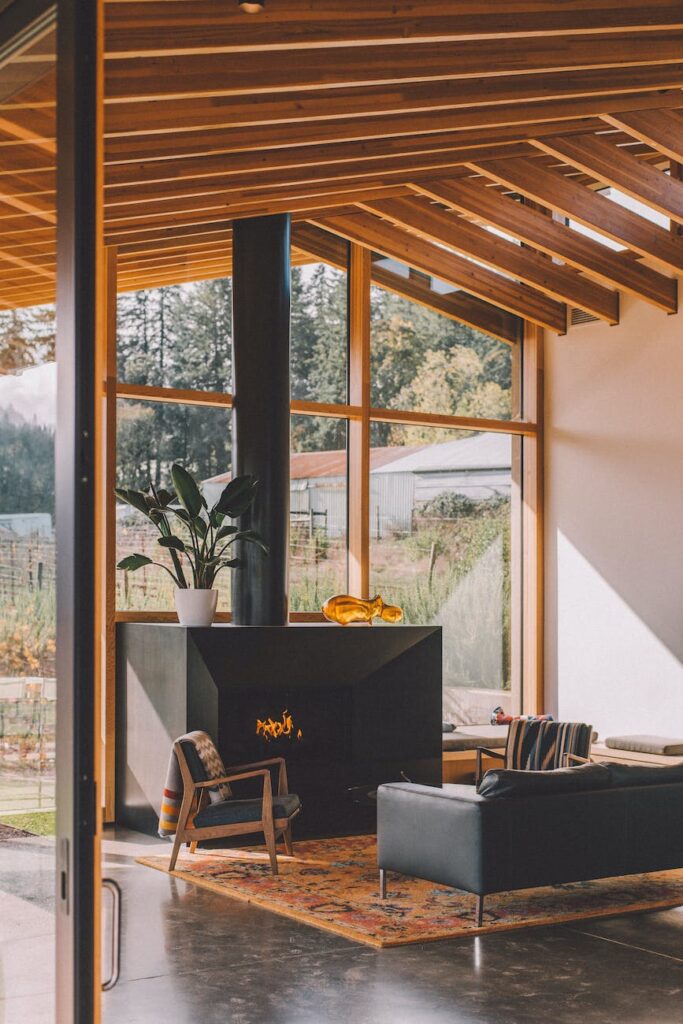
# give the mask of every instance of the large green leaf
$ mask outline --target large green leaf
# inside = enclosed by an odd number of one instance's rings
[[[174,499],[170,492],[164,489],[160,489],[156,492],[158,502],[161,507],[165,507],[170,504],[170,502]]]
[[[146,556],[138,553],[134,553],[124,558],[117,564],[117,568],[122,570],[133,571],[145,566],[153,564],[153,560]]]
[[[221,526],[216,535],[216,541],[219,541],[238,532],[238,528],[231,525]]]
[[[181,552],[186,550],[185,545],[181,538],[174,535],[163,536],[158,539],[158,544],[165,548],[171,548]]]
[[[119,500],[130,505],[149,518],[149,510],[146,497],[142,491],[124,488],[115,488],[115,494]]]
[[[214,507],[216,511],[228,515],[233,518],[239,517],[250,507],[254,500],[257,486],[257,479],[251,475],[244,475],[232,479],[224,489]]]
[[[196,482],[188,471],[178,463],[174,463],[171,469],[171,475],[176,492],[181,503],[193,519],[199,515],[203,507],[203,499]]]

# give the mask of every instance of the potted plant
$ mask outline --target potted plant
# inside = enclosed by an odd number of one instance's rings
[[[230,548],[237,541],[255,544],[267,555],[268,550],[260,535],[252,529],[243,530],[226,520],[236,520],[251,507],[256,496],[257,480],[252,476],[239,476],[230,481],[213,507],[209,508],[194,478],[181,464],[172,465],[171,474],[175,495],[164,489],[156,489],[151,483],[147,493],[133,489],[119,488],[114,491],[119,500],[133,507],[153,523],[159,532],[158,545],[169,553],[172,568],[145,555],[134,553],[122,559],[116,568],[131,572],[148,565],[157,565],[170,575],[175,585],[175,603],[180,623],[187,626],[208,626],[213,622],[219,593],[213,586],[222,569],[239,567],[240,559],[230,556]]]

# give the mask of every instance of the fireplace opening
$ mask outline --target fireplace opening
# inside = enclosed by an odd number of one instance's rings
[[[301,740],[303,736],[302,728],[295,728],[293,717],[287,709],[283,711],[280,719],[275,720],[271,717],[261,719],[257,717],[256,722],[256,735],[262,737],[267,743],[274,739],[286,738],[290,740]]]

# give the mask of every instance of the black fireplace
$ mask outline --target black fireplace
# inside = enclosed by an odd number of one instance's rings
[[[404,779],[438,786],[441,781],[441,721],[442,687],[440,626],[342,627],[328,624],[288,625],[287,592],[288,587],[290,247],[288,215],[239,220],[234,224],[233,365],[234,472],[252,474],[259,480],[258,501],[240,525],[258,528],[270,546],[268,559],[253,548],[240,552],[243,564],[233,572],[233,625],[191,630],[173,624],[118,624],[117,819],[120,823],[154,833],[172,740],[192,729],[206,730],[216,741],[227,767],[283,754],[287,760],[290,788],[301,796],[303,809],[296,826],[297,835],[319,836],[374,831],[376,815],[375,791],[380,783]]]
[[[301,796],[303,809],[295,828],[298,837],[365,833],[376,829],[375,790],[380,783],[404,779],[434,785],[441,785],[441,627],[340,627],[329,625],[293,625],[287,628],[216,626],[209,629],[187,629],[173,624],[119,624],[120,680],[119,714],[126,740],[119,752],[117,821],[132,827],[154,832],[168,754],[173,738],[189,729],[202,728],[215,737],[226,766],[282,755],[286,758],[290,788]],[[143,727],[143,719],[152,724],[153,734]]]

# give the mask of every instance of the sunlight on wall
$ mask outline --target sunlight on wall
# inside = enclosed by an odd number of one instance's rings
[[[669,736],[683,736],[683,666],[562,532],[557,531],[557,613],[560,626],[557,641],[557,673],[560,680],[558,709],[559,719],[591,722],[603,740],[607,735],[647,733]]]

